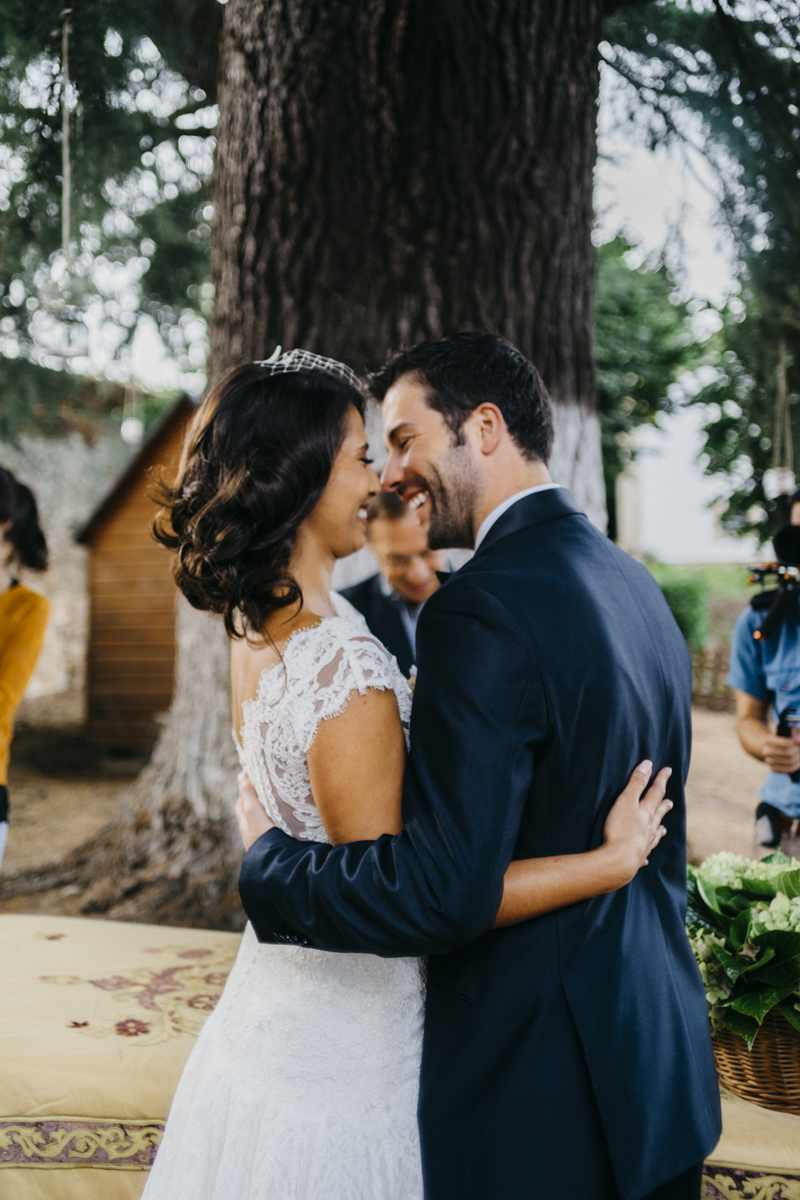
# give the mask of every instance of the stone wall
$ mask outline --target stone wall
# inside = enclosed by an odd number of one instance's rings
[[[43,575],[25,572],[21,581],[49,597],[52,608],[43,651],[18,715],[23,723],[55,723],[82,718],[88,626],[87,549],[74,543],[73,533],[91,512],[128,461],[132,451],[117,434],[100,436],[91,445],[76,433],[60,438],[22,437],[17,445],[0,443],[0,463],[34,491],[50,551],[50,569]]]

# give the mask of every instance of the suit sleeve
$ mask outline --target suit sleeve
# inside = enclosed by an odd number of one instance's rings
[[[546,705],[540,675],[526,640],[501,603],[473,584],[456,579],[428,601],[418,628],[419,672],[411,723],[411,750],[405,774],[403,796],[404,832],[396,836],[338,846],[299,842],[274,829],[261,837],[246,854],[240,878],[241,900],[261,942],[289,942],[334,951],[371,953],[388,957],[422,955],[456,949],[492,927],[502,896],[503,876],[512,855],[524,803],[529,795],[535,759],[546,737]]]

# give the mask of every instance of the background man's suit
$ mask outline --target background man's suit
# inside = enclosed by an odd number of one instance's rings
[[[689,764],[691,667],[686,646],[651,575],[593,528],[562,489],[521,498],[496,521],[473,558],[429,600],[420,619],[417,642],[419,670],[403,799],[404,834],[339,847],[297,842],[275,829],[260,837],[245,857],[240,883],[243,904],[260,939],[390,956],[430,955],[419,1116],[428,1200],[607,1199],[636,1200],[703,1160],[720,1132],[719,1098],[703,989],[685,931],[685,779]],[[509,859],[584,851],[601,844],[605,816],[636,763],[646,757],[673,768],[668,835],[628,887],[512,927],[492,932]]]
[[[359,583],[342,591],[342,595],[363,615],[370,630],[387,648],[396,659],[401,672],[408,678],[412,665],[416,662],[415,649],[410,640],[400,612],[403,599],[385,595],[381,583],[381,577],[378,573]]]

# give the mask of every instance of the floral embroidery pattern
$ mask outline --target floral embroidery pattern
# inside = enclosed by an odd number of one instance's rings
[[[92,1037],[120,1036],[130,1039],[133,1045],[152,1045],[180,1035],[197,1036],[207,1016],[215,1008],[236,955],[234,947],[214,949],[171,945],[148,948],[145,953],[163,955],[168,961],[162,966],[144,966],[100,978],[88,979],[77,976],[43,976],[44,981],[71,986],[88,985],[108,994],[114,1005],[124,1005],[127,1011],[108,1014],[100,1021],[72,1020],[68,1026]]]
[[[115,1030],[118,1035],[133,1037],[149,1033],[151,1027],[147,1023],[130,1018],[116,1023]]]
[[[163,1135],[164,1123],[156,1121],[102,1121],[83,1118],[51,1117],[42,1119],[0,1119],[0,1167],[35,1167],[65,1165],[94,1166],[130,1170],[146,1170],[151,1167]]]
[[[704,1167],[702,1200],[800,1200],[800,1173],[774,1173],[722,1165],[708,1162]]]

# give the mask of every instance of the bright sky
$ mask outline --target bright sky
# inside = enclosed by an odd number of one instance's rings
[[[688,294],[722,305],[734,284],[731,268],[732,248],[729,237],[718,221],[717,185],[712,171],[697,151],[659,149],[654,152],[636,143],[635,135],[623,118],[619,80],[610,69],[603,66],[598,131],[599,155],[595,178],[595,204],[597,215],[597,239],[603,242],[622,230],[632,242],[639,243],[646,255],[658,255],[666,248],[668,262],[676,271]],[[699,131],[694,130],[695,139],[700,140]]]

